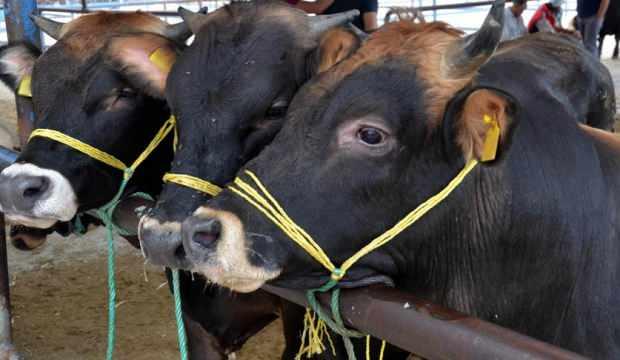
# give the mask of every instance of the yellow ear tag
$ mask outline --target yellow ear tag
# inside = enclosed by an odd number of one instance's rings
[[[499,145],[500,132],[500,128],[497,120],[488,115],[484,115],[484,123],[490,125],[485,136],[483,147],[483,151],[481,157],[481,162],[491,161],[495,159],[497,153],[497,149]]]
[[[25,75],[21,80],[18,87],[17,93],[19,96],[26,97],[32,97],[31,86],[31,79],[32,81],[31,75]]]
[[[176,59],[176,54],[169,49],[165,48],[158,48],[149,56],[149,60],[161,71],[167,74],[170,70],[172,66]]]

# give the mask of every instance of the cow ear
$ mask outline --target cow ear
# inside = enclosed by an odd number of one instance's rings
[[[311,73],[314,75],[322,73],[330,69],[334,66],[355,53],[365,39],[360,32],[349,29],[340,27],[329,30],[320,37],[318,46],[311,55],[314,58],[310,61],[312,68]]]
[[[0,47],[0,79],[3,83],[14,91],[23,96],[31,96],[30,87],[30,80],[34,64],[41,53],[38,49],[31,45],[26,43],[19,43],[21,44],[8,45]]]
[[[488,162],[496,160],[508,145],[510,136],[515,124],[516,105],[512,98],[505,93],[489,89],[477,89],[457,96],[448,106],[444,120],[444,125],[447,130],[449,147],[461,152],[466,161],[473,159],[483,162]]]
[[[106,61],[123,74],[134,87],[153,97],[162,99],[165,97],[164,92],[168,75],[172,66],[176,60],[178,53],[178,47],[171,41],[158,35],[145,33],[114,37],[108,41],[105,53]]]

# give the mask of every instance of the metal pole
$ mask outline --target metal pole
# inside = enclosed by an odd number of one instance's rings
[[[83,11],[86,11],[87,9],[87,0],[81,0],[81,7]]]
[[[9,277],[8,271],[7,250],[5,224],[4,214],[0,212],[0,355],[3,355],[1,351],[3,347],[12,342],[11,325],[10,300]]]
[[[504,328],[431,303],[420,299],[411,294],[383,286],[375,285],[366,288],[342,290],[340,302],[342,318],[348,326],[369,334],[416,355],[429,359],[459,359],[466,360],[489,359],[515,360],[530,359],[580,360],[586,358],[582,356]],[[262,289],[303,306],[307,306],[306,298],[300,291],[275,287],[267,285]],[[320,299],[325,309],[329,309],[330,297],[324,293]]]
[[[9,43],[27,41],[42,50],[41,34],[39,30],[29,17],[32,14],[37,12],[37,7],[36,0],[4,0],[4,7],[6,27]],[[32,108],[32,103],[30,99],[20,97],[16,97],[16,103],[18,119],[18,133],[21,145],[25,143],[32,129],[34,121],[34,114]]]

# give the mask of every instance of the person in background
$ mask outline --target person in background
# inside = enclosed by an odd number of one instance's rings
[[[552,0],[540,6],[532,17],[529,23],[528,28],[529,33],[541,32],[564,33],[572,35],[576,37],[580,37],[579,33],[562,28],[561,21],[561,7],[564,0]]]
[[[361,15],[355,18],[353,24],[359,28],[367,32],[375,30],[378,26],[377,20],[378,0],[333,0],[333,4],[326,9],[322,14],[332,14],[345,11],[358,9]]]
[[[523,20],[522,13],[526,10],[527,6],[527,0],[514,0],[511,7],[505,8],[504,17],[504,24],[501,41],[505,41],[515,39],[524,35],[528,32]]]
[[[304,11],[308,13],[317,14],[321,14],[329,7],[333,4],[334,0],[318,0],[314,1],[292,0],[287,0],[288,3],[295,7]]]
[[[597,46],[597,41],[609,4],[610,0],[578,0],[577,7],[577,28],[581,33],[585,47],[589,51],[596,57],[600,57],[600,56]]]

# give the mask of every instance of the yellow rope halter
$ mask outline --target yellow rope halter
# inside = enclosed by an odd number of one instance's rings
[[[431,210],[442,202],[463,182],[466,177],[478,164],[478,160],[472,159],[466,163],[464,167],[440,192],[429,198],[408,214],[391,228],[375,238],[345,261],[340,267],[336,267],[325,252],[307,232],[293,221],[274,197],[252,171],[246,170],[244,174],[248,181],[238,177],[228,187],[231,191],[252,205],[286,234],[293,241],[330,272],[332,282],[338,282],[344,277],[349,269],[362,258],[371,252],[385,245],[411,226]],[[325,348],[320,335],[327,332],[316,329],[325,329],[323,325],[314,323],[315,318],[307,312],[304,331],[304,335],[309,336],[308,346],[304,338],[297,358],[300,359],[304,355],[320,354]],[[499,142],[500,128],[497,120],[485,114],[484,121],[488,126],[483,147],[481,161],[489,161],[495,159]],[[385,346],[383,342],[380,356],[382,359]],[[369,351],[367,347],[367,357],[369,357]],[[367,346],[371,343],[367,339]]]
[[[29,141],[36,137],[41,137],[50,139],[63,144],[88,156],[99,161],[124,172],[124,178],[127,180],[136,169],[157,147],[163,140],[175,127],[175,119],[172,115],[163,125],[150,143],[132,164],[128,166],[123,162],[114,156],[108,153],[94,147],[77,139],[58,131],[50,129],[37,129],[32,132],[29,138]]]
[[[205,193],[209,195],[214,196],[218,195],[222,190],[220,187],[208,181],[189,175],[172,173],[168,173],[163,176],[163,181],[167,183],[174,183],[183,186]]]

